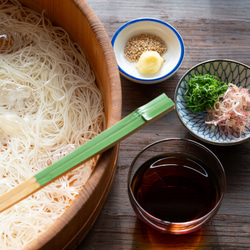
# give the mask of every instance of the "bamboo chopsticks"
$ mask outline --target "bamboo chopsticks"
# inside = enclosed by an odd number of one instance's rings
[[[173,101],[164,94],[162,94],[145,105],[143,105],[111,127],[107,129],[83,145],[35,175],[4,194],[0,198],[0,213],[38,190],[42,187],[79,164],[96,155],[101,153],[136,131],[154,121],[175,108]]]

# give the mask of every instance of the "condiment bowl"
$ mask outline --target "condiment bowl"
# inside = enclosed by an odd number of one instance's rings
[[[177,71],[181,64],[183,60],[184,56],[184,43],[182,38],[178,32],[174,27],[167,23],[163,21],[157,19],[149,18],[139,18],[128,22],[121,26],[115,33],[111,41],[114,50],[120,73],[125,77],[130,80],[137,83],[148,84],[158,83],[163,81],[167,79],[173,75]],[[128,40],[133,37],[140,34],[149,34],[158,36],[161,40],[165,42],[167,47],[167,52],[162,56],[165,60],[161,68],[157,73],[153,74],[141,74],[136,68],[136,62],[129,62],[125,56],[124,49]]]
[[[187,104],[184,96],[187,89],[186,85],[190,80],[193,75],[202,75],[207,74],[217,76],[221,82],[232,83],[238,86],[238,87],[250,89],[250,67],[242,63],[236,61],[230,60],[209,60],[204,62],[203,62],[196,65],[187,71],[180,80],[176,88],[175,93],[175,97],[176,111],[179,119],[183,125],[192,135],[201,140],[207,143],[224,146],[228,146],[245,142],[250,139],[250,129],[247,129],[247,133],[240,136],[236,133],[233,134],[233,137],[226,133],[221,132],[218,126],[205,124],[205,120],[207,113],[207,111],[192,113]]]
[[[185,234],[193,232],[201,228],[216,215],[224,196],[226,184],[225,172],[221,163],[214,153],[203,145],[197,142],[186,139],[173,138],[156,141],[145,147],[134,159],[129,169],[128,176],[128,194],[132,207],[139,219],[149,226],[163,233],[172,234]]]

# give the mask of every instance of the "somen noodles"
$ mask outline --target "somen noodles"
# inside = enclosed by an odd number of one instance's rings
[[[3,1],[0,5],[0,194],[2,194],[30,177],[100,133],[104,129],[105,123],[102,98],[100,91],[96,85],[94,75],[83,53],[77,44],[73,43],[68,35],[62,28],[53,26],[49,20],[42,15],[22,6],[16,1]],[[0,249],[20,249],[36,238],[61,216],[83,187],[98,159],[95,158],[68,173],[14,206],[0,213]]]

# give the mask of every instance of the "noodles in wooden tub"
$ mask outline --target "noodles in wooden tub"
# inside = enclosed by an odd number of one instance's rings
[[[3,1],[0,5],[0,138],[0,194],[4,193],[48,166],[103,131],[105,127],[105,116],[102,95],[95,81],[95,75],[91,69],[87,59],[79,46],[71,40],[68,34],[63,28],[55,26],[45,16],[21,5],[16,1]],[[22,249],[41,235],[64,213],[83,188],[97,162],[96,157],[59,178],[24,200],[0,214],[0,243],[1,249]]]

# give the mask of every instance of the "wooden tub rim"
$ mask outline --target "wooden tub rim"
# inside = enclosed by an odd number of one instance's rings
[[[107,197],[113,182],[119,150],[119,143],[117,145],[102,154],[95,169],[86,184],[84,189],[80,193],[77,198],[73,201],[71,205],[59,219],[49,227],[47,231],[41,234],[37,239],[32,241],[31,243],[24,247],[25,250],[32,249],[47,249],[52,247],[55,249],[72,249],[72,246],[76,246],[86,236],[98,217]],[[64,0],[67,1],[71,1],[81,12],[86,18],[89,23],[89,25],[95,34],[99,44],[101,47],[104,54],[105,61],[108,65],[107,66],[111,91],[110,98],[111,96],[110,102],[113,105],[109,105],[109,111],[112,115],[111,119],[107,120],[107,128],[111,126],[121,119],[122,101],[122,96],[120,78],[119,72],[112,46],[107,33],[103,25],[88,3],[84,0]],[[82,235],[80,231],[72,238],[72,242],[68,242],[63,245],[58,245],[54,240],[70,223],[72,218],[76,217],[86,204],[86,202],[95,191],[96,187],[93,184],[92,180],[98,181],[103,178],[109,180],[102,195],[102,199],[98,201],[98,205],[93,213],[96,216],[88,223],[90,228],[86,228]],[[28,6],[29,0],[20,0],[21,3]],[[107,173],[106,169],[107,163],[109,167],[109,171]]]

